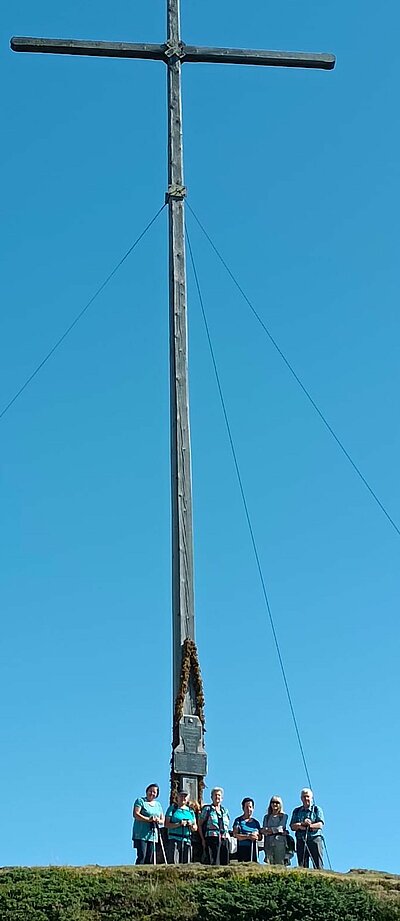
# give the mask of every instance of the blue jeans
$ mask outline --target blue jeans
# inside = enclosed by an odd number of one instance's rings
[[[134,846],[137,852],[136,865],[152,864],[154,861],[154,841],[152,840],[146,841],[148,840],[134,839]]]

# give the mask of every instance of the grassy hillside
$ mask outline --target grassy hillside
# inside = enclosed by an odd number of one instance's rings
[[[12,868],[0,870],[0,921],[267,921],[400,921],[400,877],[354,870],[346,876],[300,870],[269,869],[262,866],[239,866],[227,868],[195,867],[104,868],[97,867],[77,868]]]

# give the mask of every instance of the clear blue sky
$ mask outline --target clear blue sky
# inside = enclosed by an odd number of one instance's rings
[[[129,864],[131,803],[150,780],[160,782],[162,803],[168,800],[171,700],[167,253],[166,212],[67,340],[1,422],[1,738],[1,864]],[[295,369],[398,524],[400,520],[399,338],[398,281],[399,200],[398,45],[400,18],[398,3],[239,0],[182,0],[183,38],[191,43],[335,52],[339,61],[334,72],[187,65],[184,69],[185,168],[191,203]],[[191,221],[193,246],[254,529],[317,801],[325,808],[327,843],[334,868],[367,867],[396,871],[399,867],[392,841],[400,820],[398,777],[399,538],[345,460]],[[157,42],[165,39],[165,0],[54,3],[24,0],[6,7],[1,23],[2,143],[2,220],[1,403],[6,403],[83,306],[163,202],[166,185],[165,67],[158,63],[12,54],[7,47],[11,34]],[[237,486],[194,286],[190,277],[190,372],[194,499],[197,636],[205,685],[210,784],[223,784],[230,813],[237,814],[242,796],[254,795],[258,817],[272,793],[282,794],[288,812],[298,803],[305,777],[276,657]]]

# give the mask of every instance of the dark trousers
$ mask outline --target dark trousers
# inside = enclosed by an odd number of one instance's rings
[[[258,862],[258,850],[256,841],[246,842],[238,841],[237,852],[237,859],[239,862],[244,861],[248,862],[252,861],[254,862]]]
[[[187,864],[192,862],[192,847],[190,839],[179,839],[181,840],[168,839],[168,862],[171,864]]]
[[[310,864],[316,868],[314,869],[323,869],[323,840],[321,836],[314,837],[308,836],[304,838],[296,835],[296,846],[298,866],[308,868]]]
[[[192,862],[202,862],[203,858],[203,844],[200,836],[198,831],[196,832],[192,832]]]
[[[152,864],[154,861],[154,842],[138,839],[134,839],[134,846],[137,852],[136,865]]]
[[[229,865],[229,845],[227,839],[214,836],[206,836],[205,841],[209,865]]]

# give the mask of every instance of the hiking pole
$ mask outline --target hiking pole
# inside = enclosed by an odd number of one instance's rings
[[[304,841],[303,858],[302,863],[302,867],[305,868],[306,850],[306,849],[309,851],[307,844],[308,826],[306,826],[306,829]]]
[[[192,822],[188,820],[185,820],[185,824],[181,828],[180,853],[180,863],[192,863],[193,846],[192,835],[193,829]]]
[[[250,846],[250,855],[249,862],[253,861],[252,860],[253,854],[253,841],[251,838],[249,842]]]
[[[156,843],[155,836],[156,832],[155,823],[153,819],[151,825],[152,823],[153,845],[153,865],[156,865]]]
[[[327,858],[329,868],[332,872],[332,865],[330,859],[329,853],[326,844],[325,838],[322,834],[322,839],[325,850],[325,851]]]
[[[310,849],[308,845],[307,846],[307,850],[311,858],[312,864],[314,869],[318,869],[317,868],[314,858]]]
[[[161,831],[160,827],[158,830],[158,841],[159,841],[165,865],[167,865],[167,861],[165,849]]]
[[[307,848],[308,853],[311,858],[312,864],[314,869],[317,869],[317,867],[313,856],[307,842],[308,827],[307,827],[304,844],[305,844],[303,859],[303,868],[304,866],[304,859],[306,850]]]

